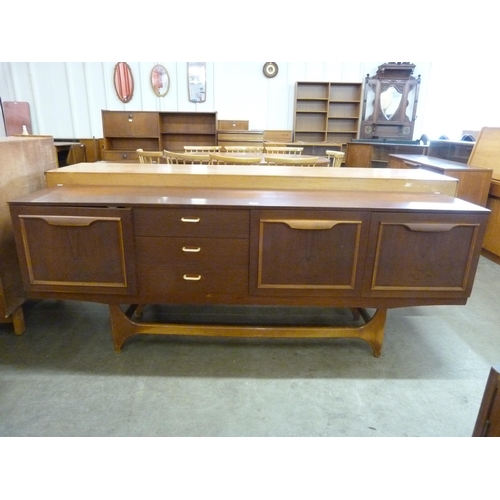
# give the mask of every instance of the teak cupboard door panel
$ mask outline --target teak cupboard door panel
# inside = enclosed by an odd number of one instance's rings
[[[159,117],[157,113],[149,112],[134,112],[112,111],[102,111],[102,117],[104,136],[115,137],[155,137],[160,135]]]
[[[361,292],[363,266],[368,228],[369,215],[361,212],[309,211],[254,211],[252,217],[251,270],[250,293],[265,295],[320,296],[359,296]]]
[[[135,293],[136,288],[135,262],[133,236],[132,214],[130,209],[73,209],[36,207],[13,207],[12,213],[16,231],[16,240],[22,270],[25,289],[29,291],[59,291],[81,293],[101,293],[124,294]]]
[[[433,215],[373,214],[372,217],[369,254],[364,289],[364,296],[441,297],[469,297],[477,266],[484,228],[484,224],[477,217],[457,216],[450,215],[437,218]]]

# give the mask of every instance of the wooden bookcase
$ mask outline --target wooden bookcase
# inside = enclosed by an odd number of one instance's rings
[[[185,145],[217,145],[217,112],[186,112],[114,111],[102,110],[102,116],[104,143],[102,154],[102,159],[106,161],[125,161],[138,162],[136,150],[141,148],[147,151],[160,151],[165,150],[182,152]]]
[[[358,137],[362,92],[362,83],[311,82],[295,82],[294,142],[316,143],[320,142],[335,143],[347,143]]]

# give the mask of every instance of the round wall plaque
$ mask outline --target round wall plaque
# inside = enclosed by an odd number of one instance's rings
[[[266,77],[271,78],[275,77],[278,73],[278,67],[276,63],[274,62],[266,62],[263,68],[263,72]]]

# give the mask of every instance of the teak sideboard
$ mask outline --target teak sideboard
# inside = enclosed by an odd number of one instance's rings
[[[466,303],[473,286],[488,209],[442,194],[332,191],[328,190],[272,190],[131,186],[75,186],[48,188],[9,202],[25,289],[30,297],[68,299],[109,303],[115,351],[119,351],[130,336],[141,334],[205,335],[278,337],[353,337],[369,342],[375,356],[381,355],[387,309],[408,306]],[[360,314],[365,321],[362,325],[295,327],[145,323],[136,312],[147,304],[300,306],[347,307]]]

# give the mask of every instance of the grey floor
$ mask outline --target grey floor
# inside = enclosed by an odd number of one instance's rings
[[[490,367],[500,363],[500,266],[481,257],[472,296],[466,306],[435,306],[389,310],[382,357],[374,358],[367,343],[357,340],[275,340],[138,336],[127,341],[121,353],[115,353],[112,348],[108,310],[105,305],[64,301],[30,301],[25,305],[26,333],[16,337],[10,325],[0,324],[0,436],[387,436],[471,436]]]

